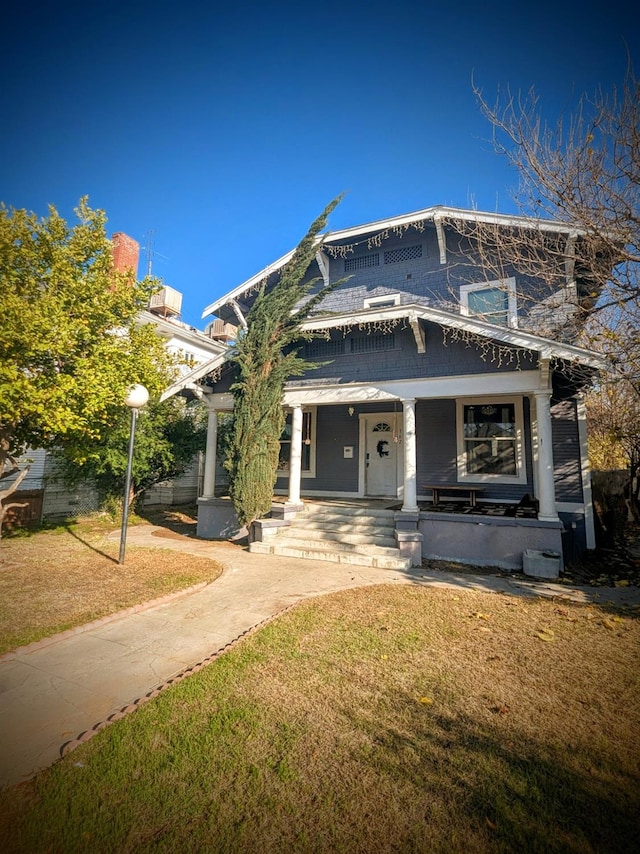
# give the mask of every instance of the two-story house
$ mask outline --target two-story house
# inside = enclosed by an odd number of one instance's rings
[[[583,289],[578,266],[572,262],[579,233],[565,224],[441,207],[432,208],[325,234],[307,275],[328,283],[343,279],[302,327],[319,335],[303,345],[302,354],[319,365],[287,383],[282,404],[288,413],[275,492],[285,497],[269,518],[254,526],[252,549],[358,561],[360,553],[391,567],[396,556],[416,565],[425,557],[446,558],[470,563],[520,568],[524,549],[554,552],[591,548],[595,545],[582,390],[602,363],[600,357],[570,342]],[[192,372],[166,394],[194,385],[210,410],[204,494],[199,507],[198,533],[206,538],[228,534],[234,527],[228,506],[215,496],[216,412],[232,408],[233,367],[224,353]],[[482,221],[499,230],[530,229],[566,251],[561,279],[554,283],[507,265],[496,279],[474,245],[474,225]],[[244,326],[259,284],[274,285],[291,252],[208,306],[203,314]],[[324,515],[310,525],[314,503],[322,501]]]

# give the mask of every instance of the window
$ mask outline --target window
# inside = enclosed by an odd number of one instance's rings
[[[474,316],[496,325],[517,327],[517,303],[515,283],[514,277],[508,279],[476,284],[462,285],[460,290],[461,313],[468,316]]]
[[[302,477],[315,477],[316,429],[316,407],[303,410],[302,416],[302,447],[301,470]],[[290,465],[292,428],[292,412],[287,412],[284,429],[280,441],[280,452],[278,464],[278,475],[288,474]]]
[[[457,404],[458,440],[458,481],[468,481],[510,483],[521,483],[526,482],[522,433],[522,402],[520,398],[459,400]]]
[[[400,304],[400,293],[390,294],[382,296],[370,298],[366,298],[364,301],[364,308],[384,308],[396,306]]]

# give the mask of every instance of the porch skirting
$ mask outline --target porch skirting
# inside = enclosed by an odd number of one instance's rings
[[[495,566],[508,570],[522,570],[524,549],[530,549],[562,553],[562,523],[537,520],[505,517],[484,517],[476,515],[463,515],[423,511],[418,522],[418,529],[423,536],[422,553],[424,558],[446,560],[466,564],[484,566]]]
[[[218,498],[198,498],[198,506],[197,529],[196,534],[198,538],[207,539],[240,539],[247,536],[247,528],[239,525],[234,507],[228,497]]]

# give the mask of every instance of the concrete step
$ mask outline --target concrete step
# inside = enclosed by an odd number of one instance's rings
[[[282,538],[314,541],[327,540],[337,542],[342,542],[357,545],[372,545],[389,547],[397,550],[397,543],[392,529],[381,531],[375,528],[360,529],[347,526],[342,526],[338,529],[323,526],[313,527],[297,525],[295,523],[282,529],[278,536]]]
[[[302,559],[321,560],[348,565],[366,566],[394,570],[406,570],[410,568],[410,559],[380,554],[366,554],[354,551],[345,551],[334,548],[334,544],[327,544],[327,548],[322,548],[317,544],[306,546],[289,544],[276,537],[266,542],[257,542],[251,543],[249,549],[251,553],[278,555]]]
[[[380,554],[392,557],[400,555],[397,544],[389,545],[382,545],[371,543],[354,543],[341,539],[322,538],[313,540],[300,537],[289,537],[288,529],[282,529],[272,541],[298,547],[328,550],[334,550],[348,552],[358,552],[364,554]]]
[[[307,513],[302,511],[295,518],[296,524],[312,527],[318,527],[325,526],[334,530],[343,530],[361,528],[375,528],[386,531],[395,529],[395,517],[379,517],[368,515],[350,516],[346,514],[338,514],[330,512]]]
[[[394,511],[389,509],[366,506],[361,507],[350,505],[343,506],[329,503],[325,504],[314,502],[312,503],[305,503],[303,513],[311,515],[321,514],[325,513],[353,518],[368,516],[377,519],[381,519],[385,518],[393,521],[394,517]]]

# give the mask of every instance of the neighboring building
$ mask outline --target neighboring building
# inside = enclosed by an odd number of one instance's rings
[[[479,564],[521,568],[523,550],[575,553],[595,546],[582,389],[603,364],[601,358],[565,340],[584,286],[574,258],[576,232],[559,223],[438,207],[325,234],[308,274],[327,283],[347,277],[303,326],[321,335],[303,345],[303,354],[322,365],[287,383],[283,403],[288,412],[276,489],[288,498],[265,522],[255,525],[253,549],[296,554],[291,537],[308,518],[300,509],[317,498],[340,500],[352,508],[376,498],[382,524],[395,530],[394,546],[403,560],[418,564],[423,557],[439,557]],[[499,280],[491,277],[478,259],[471,226],[481,221],[506,230],[536,228],[566,250],[562,281],[554,288],[509,268]],[[204,491],[199,508],[198,532],[205,537],[225,536],[234,526],[227,507],[215,497],[215,439],[217,411],[232,409],[233,370],[224,353],[197,368],[166,392],[167,397],[185,386],[198,387],[210,413]],[[274,285],[291,252],[204,309],[224,323],[245,323],[259,284]],[[356,513],[352,524],[324,539],[320,556],[329,556],[328,540],[341,544],[352,562],[357,562]],[[309,533],[300,555],[313,556]]]
[[[28,449],[19,461],[20,467],[29,464],[30,470],[21,487],[12,497],[11,501],[26,502],[27,506],[10,511],[9,522],[35,523],[47,518],[81,515],[98,509],[99,496],[91,484],[79,484],[71,489],[61,480],[53,455],[42,449]],[[159,336],[165,340],[167,349],[182,362],[181,373],[186,374],[195,367],[226,351],[226,345],[235,331],[234,327],[211,324],[202,332],[180,320],[182,294],[166,285],[151,297],[149,309],[139,314],[138,324],[153,324]],[[183,504],[195,501],[198,497],[203,475],[203,463],[200,454],[188,470],[179,478],[158,484],[145,495],[145,504]],[[131,269],[137,274],[139,258],[139,244],[126,234],[117,233],[111,236],[114,249],[114,268],[121,272]]]

